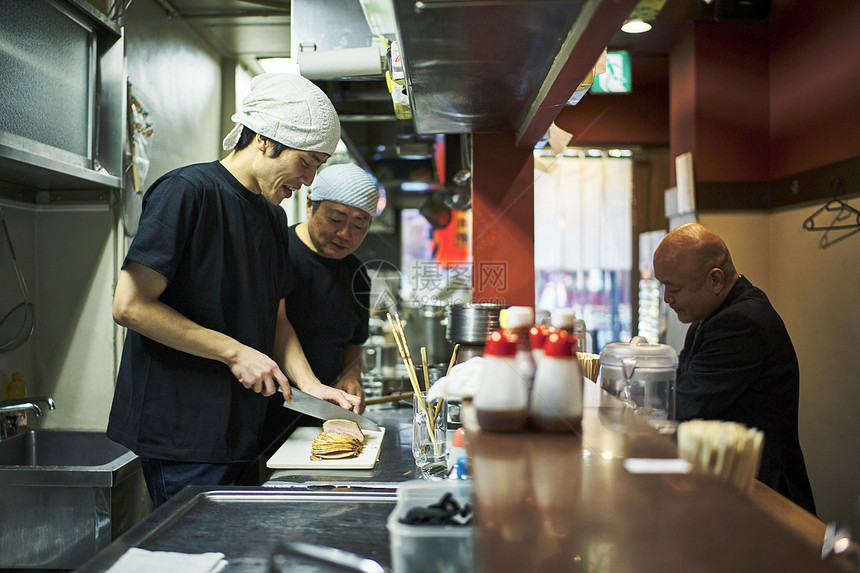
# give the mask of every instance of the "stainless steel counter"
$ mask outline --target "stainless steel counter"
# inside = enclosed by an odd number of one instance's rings
[[[223,573],[261,573],[269,570],[269,559],[285,541],[297,541],[333,547],[374,560],[388,568],[391,562],[386,519],[395,506],[397,483],[418,478],[411,451],[412,429],[412,404],[405,403],[371,406],[365,414],[386,429],[379,461],[373,470],[329,470],[325,475],[313,470],[276,470],[261,487],[188,487],[76,571],[90,573],[106,571],[132,546],[154,551],[172,551],[184,553],[222,552],[229,563]],[[296,555],[288,555],[288,570],[292,572],[320,572],[345,570]]]
[[[222,573],[264,573],[269,571],[269,560],[285,542],[295,541],[333,547],[371,559],[389,568],[391,563],[386,519],[395,504],[395,492],[335,492],[291,491],[287,489],[264,489],[257,487],[235,487],[225,488],[189,486],[76,571],[90,573],[107,571],[131,546],[153,551],[167,551],[191,554],[223,552],[228,563]],[[292,573],[344,571],[341,567],[330,565],[299,555],[286,555],[285,569]]]

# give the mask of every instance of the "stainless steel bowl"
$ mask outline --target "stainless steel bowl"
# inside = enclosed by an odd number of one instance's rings
[[[491,332],[499,327],[499,313],[505,306],[493,304],[451,304],[447,310],[447,318],[446,337],[450,342],[471,345],[483,345]]]

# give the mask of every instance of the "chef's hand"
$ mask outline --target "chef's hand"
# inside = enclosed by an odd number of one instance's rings
[[[268,356],[250,347],[241,345],[230,365],[231,372],[244,387],[267,396],[274,394],[280,388],[289,388],[289,382],[274,360]],[[286,394],[284,398],[290,398]]]
[[[362,414],[365,409],[365,398],[363,388],[360,382],[353,379],[341,378],[334,387],[342,390],[348,394],[360,398],[359,407],[356,413]]]
[[[361,407],[363,404],[363,398],[349,394],[339,389],[327,386],[325,386],[325,390],[320,394],[317,397],[340,406],[355,413],[361,413]]]

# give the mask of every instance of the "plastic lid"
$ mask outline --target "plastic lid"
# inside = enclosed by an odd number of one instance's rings
[[[533,350],[541,349],[544,345],[545,340],[549,332],[546,326],[538,324],[531,327],[529,333],[530,345]]]
[[[519,338],[516,334],[509,333],[501,329],[496,329],[488,337],[485,345],[484,356],[512,357],[516,355],[517,345]]]
[[[463,448],[466,446],[465,435],[465,428],[461,427],[456,430],[456,431],[452,439],[452,447],[458,447]]]
[[[570,328],[574,325],[575,314],[573,309],[569,308],[557,308],[552,311],[551,320],[552,325],[558,328]]]
[[[564,331],[550,332],[546,339],[543,347],[546,357],[567,358],[573,358],[576,354],[575,350],[577,343],[577,338]]]
[[[678,360],[676,351],[669,345],[649,343],[644,337],[634,336],[628,344],[619,342],[608,344],[603,348],[600,357],[601,365],[621,367],[624,360],[634,359],[638,368],[677,368]]]
[[[527,306],[512,306],[507,309],[508,324],[508,328],[515,328],[530,327],[534,322],[534,312],[532,308]]]

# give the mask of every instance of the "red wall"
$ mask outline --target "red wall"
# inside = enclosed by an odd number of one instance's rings
[[[696,22],[676,43],[669,57],[632,55],[633,93],[626,95],[586,94],[577,105],[564,107],[555,123],[573,135],[572,145],[607,144],[644,144],[671,145],[670,158],[693,150],[697,180],[721,182],[770,181],[860,155],[860,27],[860,2],[816,2],[792,0],[774,0],[770,22]]]
[[[860,55],[860,2],[802,2],[784,0],[775,2],[770,23],[744,22],[700,22],[672,48],[670,69],[671,95],[671,157],[693,150],[697,182],[769,182],[860,155]]]
[[[673,157],[693,150],[696,178],[722,206],[736,208],[767,208],[768,184],[783,184],[788,176],[860,157],[860,39],[860,1],[774,0],[770,23],[744,22],[696,22],[679,40],[668,57],[632,56],[633,93],[629,95],[588,94],[575,106],[564,106],[555,123],[573,135],[571,145],[669,145],[669,172],[674,174]],[[531,151],[516,148],[513,134],[474,134],[473,139],[473,239],[475,300],[496,300],[508,304],[534,304],[533,211],[533,160]],[[480,265],[508,262],[498,283]]]
[[[696,181],[766,181],[770,179],[769,142],[768,32],[766,23],[702,22],[694,24],[692,44],[688,41],[678,45],[673,52],[673,57],[682,57],[693,69],[682,74],[685,82],[677,85],[673,76],[671,90],[673,107],[681,101],[686,102],[682,118],[688,120],[691,114],[686,108],[689,99],[689,73],[693,74],[692,112],[695,171]],[[681,132],[690,128],[680,121],[672,126]],[[684,54],[687,50],[692,50],[692,56]]]
[[[473,190],[472,210],[473,222],[473,301],[510,305],[535,305],[535,280],[533,243],[534,231],[534,196],[533,189],[534,163],[532,150],[515,148],[515,134],[474,134],[473,139],[472,172]]]
[[[667,145],[669,140],[669,103],[668,56],[641,56],[633,55],[631,60],[632,90],[630,94],[602,94],[586,93],[577,105],[564,107],[555,120],[556,125],[573,135],[570,145],[609,144],[631,145],[640,144]]]
[[[771,29],[770,84],[771,174],[774,179],[838,161],[860,156],[860,32],[860,1],[800,1],[781,0],[775,3]]]

